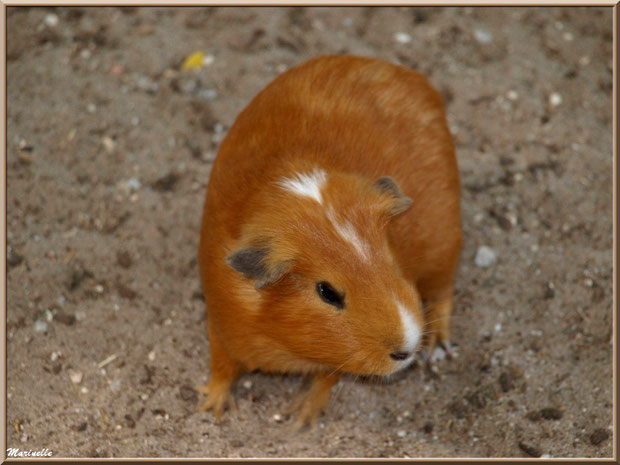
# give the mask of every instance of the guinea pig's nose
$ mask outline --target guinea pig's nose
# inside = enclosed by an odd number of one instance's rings
[[[393,359],[399,361],[404,360],[410,356],[409,352],[397,352],[395,353],[391,353],[390,356]]]

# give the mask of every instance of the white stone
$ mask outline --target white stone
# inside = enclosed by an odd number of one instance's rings
[[[411,42],[412,38],[409,34],[402,32],[398,32],[394,34],[394,40],[400,43],[405,44]]]
[[[210,66],[214,61],[214,56],[212,55],[206,55],[203,57],[202,64],[204,66]]]
[[[518,94],[519,93],[514,90],[509,90],[507,93],[507,97],[508,99],[513,101],[517,100],[519,96]]]
[[[476,266],[483,267],[488,267],[493,265],[496,261],[497,256],[494,250],[487,246],[480,246],[477,251],[475,258],[475,262]]]
[[[555,92],[549,96],[549,103],[553,106],[559,106],[562,102],[562,97],[559,93]]]
[[[57,15],[55,14],[49,14],[45,16],[44,21],[45,24],[50,27],[54,27],[58,25],[59,19]]]
[[[102,139],[102,143],[106,151],[109,153],[113,152],[116,146],[116,142],[111,138],[108,136],[104,136]]]
[[[37,320],[34,325],[34,331],[37,332],[46,332],[48,327],[48,326],[47,322],[41,320]]]
[[[128,187],[133,191],[135,191],[141,188],[141,184],[139,180],[137,178],[133,177],[127,181],[127,183]]]
[[[78,384],[82,381],[83,375],[81,372],[72,369],[68,371],[69,376],[73,384]]]
[[[484,30],[478,29],[477,28],[474,32],[474,36],[477,41],[482,44],[488,44],[492,42],[493,40],[493,35],[489,32]]]

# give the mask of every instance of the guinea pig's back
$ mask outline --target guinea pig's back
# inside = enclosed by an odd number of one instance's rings
[[[412,207],[391,224],[389,235],[401,266],[412,280],[419,279],[420,269],[453,268],[460,244],[459,183],[453,145],[445,119],[441,96],[430,85],[425,77],[415,71],[369,58],[329,56],[314,59],[281,75],[259,93],[239,116],[223,142],[212,170],[206,207],[213,226],[224,225],[227,235],[238,236],[242,219],[252,212],[252,194],[274,179],[280,167],[300,159],[310,165],[356,173],[373,180],[386,174],[395,178],[401,188],[413,201]]]

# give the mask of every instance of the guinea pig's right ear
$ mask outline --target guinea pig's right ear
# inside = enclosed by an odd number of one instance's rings
[[[274,283],[278,280],[288,271],[289,267],[286,262],[278,263],[269,263],[269,256],[270,250],[268,246],[249,246],[237,250],[227,257],[227,262],[232,268],[241,273],[247,278],[256,280],[255,287],[258,289],[262,289]]]
[[[388,176],[383,176],[375,181],[374,187],[384,194],[388,194],[391,198],[391,202],[388,208],[388,213],[391,217],[397,215],[407,210],[410,206],[412,202],[411,198],[408,197],[402,193],[398,185],[394,179]]]

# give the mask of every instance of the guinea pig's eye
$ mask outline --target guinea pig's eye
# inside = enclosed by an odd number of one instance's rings
[[[340,309],[344,309],[344,295],[337,292],[329,283],[325,282],[318,282],[316,288],[318,293],[322,300],[329,304],[334,306]]]

